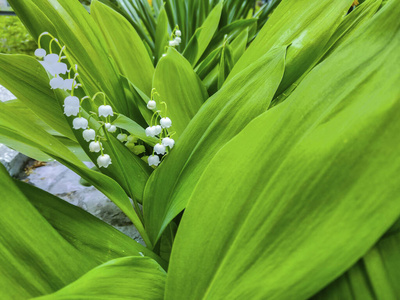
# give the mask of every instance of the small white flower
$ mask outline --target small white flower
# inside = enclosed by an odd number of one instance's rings
[[[159,135],[162,131],[162,127],[159,125],[155,125],[157,126],[153,126],[154,128],[155,135]]]
[[[170,41],[169,42],[169,46],[174,47],[172,46],[177,46],[178,45],[176,41],[174,40]]]
[[[136,143],[138,141],[138,137],[137,137],[133,135],[129,135],[127,139],[128,142],[132,143]]]
[[[75,82],[76,85],[76,80],[74,83],[74,79],[65,79],[63,85],[62,89],[63,88],[65,90],[72,90],[72,87]],[[79,87],[75,86],[75,90],[76,89]]]
[[[107,168],[112,162],[111,163],[111,159],[109,155],[107,154],[103,154],[105,155],[100,155],[97,159],[98,166],[101,167]]]
[[[100,105],[98,109],[99,115],[100,116],[106,117],[109,116],[113,116],[113,111],[111,106],[109,105],[101,105],[101,107]]]
[[[111,125],[110,128],[106,129],[109,131],[107,132],[113,133],[117,131],[117,127],[115,125]]]
[[[54,73],[55,74],[59,75],[60,74],[66,74],[66,73],[68,70],[68,68],[66,64],[61,62],[57,62],[52,65],[52,69]],[[52,73],[51,71],[50,73]],[[55,76],[54,74],[53,76]]]
[[[88,126],[88,120],[82,117],[78,117],[73,120],[73,127],[75,130],[82,129],[86,129]]]
[[[89,148],[90,152],[96,152],[96,153],[101,151],[102,147],[102,145],[99,141],[95,142],[97,141],[93,141],[89,144]]]
[[[150,100],[147,104],[147,108],[151,110],[156,109],[156,101],[152,100]]]
[[[174,38],[175,43],[180,44],[181,42],[181,38],[179,37],[175,37],[175,40]]]
[[[111,128],[111,123],[105,123],[105,125],[104,123],[105,127],[107,130]]]
[[[145,130],[146,136],[153,137],[156,135],[155,130],[155,126],[150,126],[152,127],[147,127]]]
[[[65,98],[64,102],[64,106],[69,106],[78,107],[80,106],[80,102],[78,97],[74,96],[69,96]]]
[[[44,57],[44,61],[49,64],[53,64],[57,63],[59,59],[59,55],[55,54],[49,54]]]
[[[80,108],[80,107],[65,105],[64,108],[64,114],[69,117],[70,116],[77,116],[79,112]]]
[[[176,36],[179,37],[181,36],[181,31],[180,30],[176,30],[175,33]]]
[[[36,54],[34,55],[40,58],[42,58],[46,56],[46,50],[41,48],[37,48],[39,49],[36,49],[34,54]]]
[[[166,137],[162,139],[162,144],[166,147],[170,147],[168,148],[172,149],[175,143],[175,142],[172,138]]]
[[[155,153],[163,155],[166,153],[166,147],[163,145],[159,143],[155,145],[154,148]]]
[[[50,80],[50,85],[52,89],[59,89],[63,88],[64,80],[63,78],[59,77],[55,77]]]
[[[148,162],[149,166],[153,166],[151,165],[158,166],[160,162],[160,161],[159,157],[156,155],[152,155],[148,157]]]
[[[88,142],[95,139],[96,134],[95,130],[91,129],[88,129],[84,130],[82,134],[83,134],[83,138]]]
[[[128,140],[128,138],[127,134],[123,134],[121,133],[117,135],[117,139],[121,142],[124,142]]]
[[[163,118],[160,121],[161,126],[164,128],[170,128],[172,124],[172,121],[167,117]]]

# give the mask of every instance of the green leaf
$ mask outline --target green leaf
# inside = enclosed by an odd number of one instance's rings
[[[101,31],[107,43],[112,56],[117,63],[119,71],[124,75],[136,86],[148,95],[150,94],[154,69],[152,62],[141,39],[129,22],[122,16],[107,6],[97,1],[92,1],[91,8],[91,14]]]
[[[398,220],[391,230],[383,236],[375,246],[366,253],[366,255],[346,272],[323,290],[311,298],[314,300],[321,299],[325,300],[344,299],[361,299],[365,300],[382,299],[397,299],[400,291],[398,283],[400,279],[400,259],[398,250],[400,246],[400,234],[399,227],[400,223]]]
[[[63,299],[117,299],[122,300],[126,299],[161,300],[163,299],[165,284],[166,273],[155,261],[149,258],[141,257],[126,257],[113,260],[95,268],[74,282],[53,294],[35,299],[39,300],[52,299],[52,300]]]
[[[400,216],[400,191],[397,179],[400,159],[393,146],[400,143],[399,84],[400,76],[398,63],[400,56],[400,4],[392,0],[375,17],[358,29],[357,33],[308,75],[286,101],[264,113],[253,121],[217,153],[199,181],[182,219],[171,256],[165,299],[308,299],[349,268],[366,253]],[[389,293],[384,292],[382,299],[391,299]]]
[[[174,138],[180,136],[192,118],[193,118],[208,96],[206,89],[188,61],[174,49],[170,47],[166,56],[161,59],[158,64],[154,75],[153,86],[160,96],[154,96],[157,103],[157,109],[161,111],[162,116],[168,116],[172,121],[171,131],[176,131]],[[168,106],[166,113],[166,106],[159,102],[166,102]]]
[[[340,23],[353,1],[349,0],[329,1],[331,0],[304,0],[294,1],[286,0],[281,3],[273,13],[271,17],[259,33],[257,37],[237,63],[228,77],[227,82],[252,62],[255,58],[259,57],[274,47],[291,44],[288,50],[285,74],[277,94],[283,91],[299,78],[318,61],[318,56],[322,53],[327,42]]]
[[[55,96],[50,87],[48,77],[44,69],[34,58],[23,55],[0,55],[0,83],[8,89],[24,104],[28,107],[43,121],[55,130],[71,139],[76,140],[69,125],[65,120],[63,116],[63,111],[55,100]]]
[[[162,55],[165,51],[165,47],[168,46],[169,35],[168,32],[168,18],[166,12],[164,8],[162,8],[159,14],[157,21],[156,33],[155,46],[155,62],[157,63],[162,56]]]
[[[212,157],[233,137],[247,124],[254,118],[266,110],[283,76],[286,48],[282,47],[270,51],[239,74],[229,83],[203,105],[180,138],[170,153],[150,177],[145,189],[144,200],[144,215],[146,223],[146,229],[154,243],[158,240],[162,232],[171,220],[184,209],[191,193]]]
[[[121,114],[119,114],[117,118],[114,120],[112,124],[116,125],[118,127],[126,130],[126,131],[142,140],[151,146],[153,146],[159,142],[157,138],[153,137],[148,137],[145,132],[145,129],[129,118]]]
[[[197,29],[195,33],[190,40],[183,53],[183,56],[190,62],[192,66],[195,66],[202,55],[207,48],[213,37],[218,27],[221,15],[223,4],[222,0],[213,9],[205,20],[201,27]]]

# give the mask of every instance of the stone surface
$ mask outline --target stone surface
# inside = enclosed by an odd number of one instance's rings
[[[21,174],[20,178],[37,187],[61,198],[62,199],[87,211],[98,218],[111,225],[123,233],[144,245],[140,235],[129,219],[116,205],[100,192],[93,187],[88,187],[82,186],[79,182],[80,176],[59,163],[54,161],[36,168],[28,167],[29,170],[28,175]],[[91,163],[86,163],[90,168],[94,165]]]

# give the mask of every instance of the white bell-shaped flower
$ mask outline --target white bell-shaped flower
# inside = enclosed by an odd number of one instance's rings
[[[69,96],[65,98],[64,102],[64,106],[69,106],[78,107],[80,106],[80,102],[78,97],[74,96]]]
[[[147,107],[147,108],[151,110],[156,109],[156,101],[152,100],[150,100],[149,102],[148,100]]]
[[[96,153],[101,151],[102,150],[102,146],[101,142],[97,141],[96,143],[96,141],[92,141],[89,145],[89,151],[92,152],[96,152]]]
[[[175,37],[174,42],[175,40],[175,43],[179,45],[181,42],[181,38],[179,37]]]
[[[63,88],[64,80],[63,78],[59,77],[55,77],[50,80],[50,85],[52,89],[61,89]]]
[[[163,145],[159,143],[155,145],[154,148],[154,152],[158,154],[164,155],[166,152],[166,147]]]
[[[86,129],[88,126],[88,120],[82,117],[78,117],[73,120],[73,127],[75,130],[82,129]]]
[[[175,33],[176,36],[179,37],[181,36],[181,31],[180,30],[176,30]]]
[[[121,142],[124,142],[128,140],[128,138],[127,134],[123,134],[121,133],[117,135],[117,139]]]
[[[148,162],[149,166],[155,165],[153,166],[158,166],[160,162],[160,158],[156,155],[152,155],[148,157]]]
[[[170,128],[172,125],[172,121],[167,117],[163,118],[160,121],[161,126],[164,128]]]
[[[65,90],[72,90],[72,85],[73,87],[74,81],[74,79],[65,79],[63,85],[62,89],[63,88]],[[77,86],[75,88],[76,90]],[[75,83],[76,84],[76,81]]]
[[[95,140],[96,134],[95,130],[91,129],[87,129],[85,130],[84,130],[82,134],[83,134],[83,138],[88,142],[92,140]]]
[[[162,145],[166,146],[164,147],[170,147],[168,148],[172,149],[175,143],[175,142],[172,138],[166,137],[162,139]]]
[[[111,106],[109,105],[101,105],[101,107],[100,105],[98,109],[99,115],[100,116],[106,117],[109,116],[113,116],[113,111]]]
[[[109,131],[107,132],[113,133],[117,131],[117,127],[115,125],[111,125],[110,128],[106,129]]]
[[[37,49],[36,49],[34,54],[35,54],[36,57],[42,58],[46,56],[46,54],[47,54],[45,49],[39,48]]]
[[[54,64],[58,62],[59,60],[59,55],[57,54],[49,54],[44,57],[44,62],[48,63],[49,64]]]
[[[68,70],[68,68],[66,64],[61,62],[58,62],[52,65],[52,69],[54,73],[55,74],[59,75],[60,74],[66,74],[66,73]]]
[[[110,156],[107,154],[103,154],[105,155],[100,155],[97,159],[97,163],[99,167],[103,167],[106,168],[112,163],[111,160]]]
[[[150,126],[152,127],[147,127],[145,130],[146,136],[153,137],[155,137],[156,133],[155,132],[155,126]]]
[[[162,127],[159,125],[155,125],[157,126],[153,126],[154,128],[155,135],[159,135],[162,131]]]
[[[80,108],[78,105],[78,107],[74,106],[64,105],[64,114],[69,117],[70,116],[77,116],[79,112]]]
[[[111,123],[105,123],[104,125],[107,130],[109,130],[111,127]]]
[[[177,46],[178,45],[176,41],[174,40],[170,41],[169,42],[169,46],[174,47],[172,46]]]

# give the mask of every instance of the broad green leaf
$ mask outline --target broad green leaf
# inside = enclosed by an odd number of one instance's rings
[[[233,50],[233,60],[235,64],[244,53],[246,49],[248,39],[249,35],[249,31],[248,30],[244,30],[232,41],[230,45]]]
[[[6,128],[0,133],[7,139],[25,143],[30,148],[35,148],[50,156],[66,166],[78,174],[102,192],[111,200],[130,218],[141,234],[147,244],[149,243],[143,227],[130,202],[124,190],[111,178],[98,172],[92,170],[88,168],[70,151],[62,143],[39,127],[33,127],[29,120],[18,119],[16,113],[13,109],[0,102],[0,128]],[[24,154],[24,149],[17,149]],[[119,162],[118,158],[115,163]],[[121,143],[121,147],[125,148]]]
[[[319,299],[323,300],[346,299],[361,299],[365,300],[382,299],[397,299],[400,292],[398,283],[400,279],[400,259],[398,250],[400,246],[400,231],[398,226],[400,223],[398,220],[396,226],[393,226],[391,230],[385,234],[373,248],[368,251],[366,255],[345,273],[324,289],[310,299],[316,300]]]
[[[255,58],[259,57],[274,47],[291,44],[291,46],[288,50],[285,74],[277,94],[283,91],[299,78],[311,67],[318,62],[318,57],[323,51],[327,42],[339,25],[353,1],[349,0],[340,0],[336,1],[326,0],[302,0],[296,1],[284,0],[277,8],[259,33],[257,37],[234,67],[226,82],[230,81],[233,77],[250,64]]]
[[[33,299],[42,300],[49,299],[53,300],[62,299],[117,299],[122,300],[126,299],[161,300],[163,299],[166,275],[165,271],[152,259],[143,257],[125,257],[110,261],[93,269],[77,280],[69,285],[51,295],[35,298]]]
[[[244,126],[267,109],[283,76],[286,47],[282,47],[273,50],[263,56],[239,74],[228,84],[204,104],[186,129],[170,153],[150,177],[145,189],[144,200],[144,215],[146,223],[146,229],[154,244],[170,221],[185,208],[187,200],[211,158],[233,137],[242,130]]]
[[[55,96],[50,87],[48,77],[44,69],[34,58],[23,55],[0,55],[0,83],[8,89],[22,102],[28,107],[40,118],[52,128],[62,134],[74,140],[75,138],[70,127],[63,117],[63,112],[55,100]]]
[[[129,22],[124,17],[105,5],[97,1],[92,1],[91,8],[91,14],[102,32],[111,53],[118,66],[119,71],[128,78],[131,82],[145,93],[150,94],[154,69],[153,65],[143,44],[141,39]]]
[[[158,64],[154,75],[153,86],[160,96],[154,96],[157,103],[157,109],[161,111],[162,116],[168,116],[172,121],[172,125],[171,130],[176,132],[175,138],[180,136],[192,118],[193,118],[208,96],[207,92],[205,88],[190,64],[185,58],[174,49],[170,47],[166,56],[161,59]],[[166,102],[168,106],[166,112],[166,106],[159,102]]]
[[[397,179],[400,159],[393,146],[400,143],[399,87],[400,31],[400,4],[392,0],[370,21],[358,29],[357,33],[308,75],[286,101],[266,112],[254,120],[216,154],[198,183],[182,219],[171,256],[166,294],[166,299],[308,299],[349,268],[366,253],[400,216],[400,191]]]
[[[218,5],[216,5],[205,20],[201,27],[197,29],[195,33],[190,40],[183,53],[183,56],[190,62],[192,66],[195,66],[202,55],[207,48],[218,27],[221,15],[223,4],[221,0]]]
[[[145,129],[138,124],[134,121],[127,117],[121,114],[119,114],[117,118],[114,120],[112,124],[116,125],[118,127],[126,130],[126,131],[142,140],[151,146],[153,146],[159,142],[157,138],[153,137],[148,137],[145,132]]]
[[[91,96],[100,91],[104,92],[114,107],[121,113],[127,115],[125,97],[118,73],[109,57],[107,45],[103,38],[100,30],[97,26],[92,17],[81,4],[77,1],[45,0],[28,0],[24,1],[10,0],[9,2],[21,20],[27,27],[35,40],[43,32],[49,32],[58,38],[62,44],[66,45],[66,52],[72,61],[72,64],[78,64],[79,75],[79,80],[83,82],[85,91],[87,95]],[[47,44],[50,38],[42,38],[42,47],[48,50]],[[37,15],[43,16],[45,13],[45,17],[38,18]],[[51,31],[56,29],[56,33]]]
[[[123,234],[116,229],[83,210],[59,198],[33,186],[17,180],[13,181],[19,189],[33,206],[62,237],[82,254],[99,264],[123,256],[145,255],[155,259],[161,266],[166,267],[165,262],[148,249],[129,237]]]

